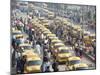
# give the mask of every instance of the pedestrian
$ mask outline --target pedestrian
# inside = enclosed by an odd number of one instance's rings
[[[46,72],[50,72],[50,67],[48,65],[47,68],[45,71]]]
[[[41,47],[39,43],[40,42],[36,42],[36,49],[39,55],[41,55]]]
[[[20,17],[20,20],[23,24],[23,19],[24,18]]]
[[[47,44],[43,44],[43,49],[45,49],[43,50],[48,49],[48,45]]]
[[[43,72],[45,72],[46,68],[46,63],[48,60],[46,56],[47,55],[44,55],[43,60]]]
[[[21,63],[21,74],[25,73],[24,72],[24,68],[26,61],[27,56],[26,58],[26,56],[22,56],[20,63]]]
[[[79,51],[80,52],[79,55],[80,53],[80,58],[84,57],[83,56],[83,48],[81,47]]]
[[[78,55],[78,47],[75,47],[75,53],[77,57]]]
[[[55,73],[56,72],[58,71],[58,62],[54,61],[52,65],[52,67]]]
[[[47,54],[47,56],[50,61],[51,55],[51,53],[48,49]]]
[[[16,61],[15,55],[15,51],[12,47],[12,58],[11,56],[12,63],[12,67],[16,66],[15,65],[15,59]]]
[[[12,38],[12,47],[15,49],[16,48],[15,39]]]
[[[44,54],[43,61],[46,62],[48,61],[47,52],[44,51]]]
[[[17,60],[16,70],[17,74],[20,74],[21,72],[21,60],[19,56],[16,60]]]

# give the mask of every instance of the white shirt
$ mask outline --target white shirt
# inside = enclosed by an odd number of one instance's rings
[[[41,48],[39,44],[36,45],[36,49],[39,55],[40,53],[41,55],[40,49],[41,51]]]

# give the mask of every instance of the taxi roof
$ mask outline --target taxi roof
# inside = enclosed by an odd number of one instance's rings
[[[60,42],[58,43],[53,44],[56,46],[59,45],[63,45],[64,47],[64,44]]]
[[[65,49],[66,50],[70,50],[70,48],[65,46],[64,47],[60,47],[57,49],[61,50]]]
[[[49,37],[50,36],[57,36],[54,34],[50,34],[52,33],[46,35]]]
[[[58,39],[55,39],[51,40],[51,42],[62,42],[62,41]]]
[[[46,26],[44,25],[49,25],[49,23],[45,23],[42,25]]]
[[[33,54],[35,55],[36,54],[32,51],[34,50],[27,50],[23,52],[22,55]]]
[[[19,35],[15,35],[15,37],[23,37],[23,34],[17,34]]]
[[[25,54],[27,57],[28,58],[34,58],[32,57],[36,58],[40,58],[38,54],[37,53],[33,53],[35,52],[31,50],[27,50],[27,53],[26,50],[23,54],[22,52],[23,57]]]
[[[27,61],[30,61],[41,60],[39,56],[35,57],[34,56],[32,57],[27,58]]]
[[[43,32],[44,33],[48,33],[48,34],[52,33],[48,30]]]
[[[58,37],[51,37],[53,36],[50,37],[48,38],[53,40],[54,39],[58,39]]]
[[[43,31],[49,31],[51,30],[47,29],[44,25],[39,28],[40,29]]]
[[[64,56],[68,57],[73,55],[70,53],[58,53],[58,56],[64,57]]]
[[[40,20],[44,20],[46,18],[44,17],[39,17]]]
[[[11,32],[16,33],[21,33],[21,31],[19,30],[14,30]]]
[[[81,60],[80,57],[74,56],[68,58],[69,61],[74,60]]]
[[[81,26],[79,25],[72,25],[73,28],[77,29],[81,29]]]
[[[47,24],[49,20],[44,19],[43,21],[42,19],[43,24],[45,21]]]

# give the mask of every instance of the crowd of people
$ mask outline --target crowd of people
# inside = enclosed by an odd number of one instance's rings
[[[59,67],[58,69],[59,64],[55,59],[55,57],[53,56],[50,44],[50,39],[49,41],[48,37],[44,36],[42,32],[41,32],[36,28],[33,26],[34,22],[33,20],[35,20],[37,15],[34,15],[34,16],[27,13],[26,18],[21,17],[23,16],[16,17],[17,12],[13,12],[15,13],[12,13],[11,20],[12,32],[14,28],[14,30],[19,30],[21,34],[25,35],[20,38],[14,37],[13,32],[12,33],[12,46],[11,44],[12,48],[12,67],[16,67],[16,72],[19,73],[24,73],[24,68],[26,61],[27,56],[26,58],[26,56],[22,56],[22,51],[18,50],[20,49],[19,46],[22,43],[26,43],[31,44],[33,49],[35,49],[35,51],[40,57],[43,61],[42,66],[41,65],[42,72],[50,72],[54,71],[55,72],[59,71]],[[50,24],[48,28],[52,33],[56,34],[57,37],[65,43],[65,45],[70,46],[72,47],[75,52],[75,55],[81,57],[82,59],[83,55],[83,51],[84,52],[93,56],[95,60],[96,47],[96,43],[95,42],[97,41],[92,42],[91,45],[87,46],[86,45],[83,38],[85,36],[79,31],[78,30],[75,34],[73,31],[73,28],[71,26],[63,25],[63,22],[59,21],[59,23],[56,23],[55,18],[53,22],[53,23]],[[22,13],[24,12],[21,12],[18,14]]]
[[[74,28],[73,30],[72,25],[68,26],[69,25],[64,25],[62,21],[61,20],[58,22],[57,23],[54,19],[53,23],[51,23],[51,26],[50,24],[49,29],[59,37],[59,39],[63,40],[63,42],[67,45],[68,45],[72,46],[75,51],[76,55],[82,57],[83,52],[84,52],[90,55],[95,59],[96,47],[95,43],[96,45],[96,41],[92,41],[90,45],[86,46],[88,45],[84,42],[84,33],[80,32],[82,31],[76,31],[78,32],[74,33]],[[81,25],[80,26],[81,28]]]
[[[26,19],[22,18],[24,17],[17,18],[14,12],[14,15],[12,17],[12,24],[11,22],[12,26],[12,31],[14,27],[15,30],[20,30],[22,34],[24,34],[28,36],[29,37],[25,37],[17,38],[13,37],[13,33],[12,36],[12,67],[16,67],[16,72],[19,73],[24,73],[24,66],[26,61],[26,57],[24,56],[22,56],[22,52],[20,52],[19,48],[20,50],[19,45],[22,43],[28,43],[32,45],[32,49],[33,48],[37,50],[34,52],[38,53],[38,54],[41,58],[42,60],[43,58],[42,72],[48,72],[53,71],[57,72],[58,70],[58,64],[57,62],[53,60],[52,62],[51,58],[52,59],[51,51],[50,53],[49,43],[50,43],[47,37],[43,36],[44,35],[33,27],[32,26],[32,21],[30,20],[35,19],[30,16],[31,18],[32,19],[28,18],[26,23]]]

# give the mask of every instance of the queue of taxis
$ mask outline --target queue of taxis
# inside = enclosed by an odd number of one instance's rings
[[[58,37],[55,37],[57,36],[48,30],[50,29],[48,29],[44,26],[41,24],[40,23],[38,27],[38,25],[34,25],[40,32],[44,32],[43,33],[50,41],[50,43],[51,51],[55,60],[60,63],[66,64],[66,67],[68,67],[68,70],[76,70],[81,69],[79,70],[83,69],[87,69],[88,67],[88,65],[84,63],[82,63],[81,58],[73,55],[71,52],[73,49],[70,47],[65,46],[63,42],[61,40],[60,41]]]
[[[44,36],[49,39],[49,43],[51,50],[52,56],[53,54],[53,59],[60,64],[61,62],[61,64],[65,64],[67,69],[65,70],[69,69],[67,70],[80,70],[78,69],[82,70],[81,69],[83,70],[88,69],[88,65],[86,63],[82,63],[81,58],[74,55],[73,56],[72,50],[73,52],[73,48],[65,45],[64,42],[59,39],[55,34],[50,31],[46,25],[42,25],[44,24],[42,22],[44,22],[46,22],[42,20],[43,21],[41,22],[41,19],[39,22],[38,19],[34,19],[36,20],[33,20],[33,29],[37,30],[38,35],[39,33],[43,33]],[[18,46],[19,52],[23,53],[22,54],[22,56],[26,56],[26,63],[24,69],[24,73],[31,73],[42,72],[42,65],[43,61],[39,55],[37,55],[39,54],[34,51],[37,49],[33,49],[31,44],[27,42],[20,42]],[[25,38],[25,40],[28,36],[19,30],[15,29],[13,29],[12,32],[14,38],[21,39]],[[74,31],[81,30],[81,28],[77,27],[72,27]],[[94,39],[95,39],[94,35],[90,35],[89,38]],[[66,25],[67,25],[68,22],[63,23]]]
[[[44,26],[48,28],[48,24],[49,26],[48,21],[48,20],[43,17],[41,18],[39,18],[40,23]]]
[[[67,26],[66,32],[69,31],[71,31],[71,35],[75,38],[78,38],[80,34],[82,37],[83,35],[83,41],[81,41],[85,43],[85,48],[89,47],[89,46],[93,45],[94,42],[96,42],[96,34],[94,33],[90,33],[90,31],[88,31],[84,29],[83,29],[82,25],[76,25],[70,24],[70,22],[66,20],[62,19],[61,19],[64,26]]]
[[[24,67],[24,71],[25,75],[27,73],[32,73],[36,72],[34,73],[38,72],[42,72],[41,67],[43,61],[42,60],[38,54],[37,52],[36,54],[36,48],[35,50],[32,46],[32,44],[28,43],[30,42],[25,40],[28,38],[28,35],[20,30],[19,30],[16,28],[12,27],[12,39],[15,41],[16,47],[17,45],[16,49],[20,54],[21,52],[21,56],[19,57],[23,57],[23,55],[26,59],[26,62]],[[23,37],[24,39],[22,43],[22,41]]]
[[[77,21],[79,21],[72,17],[74,16],[73,15],[70,15],[67,17],[66,18],[62,15],[59,14],[61,13],[55,13],[57,12],[55,9],[55,11],[48,8],[50,5],[46,5],[43,2],[43,6],[38,3],[34,3],[30,2],[27,4],[29,7],[29,11],[25,13],[21,12],[20,13],[18,16],[19,16],[18,23],[17,25],[17,20],[15,20],[16,24],[16,25],[13,26],[11,30],[12,34],[12,39],[16,46],[16,49],[12,44],[12,50],[16,51],[17,54],[18,52],[18,56],[15,55],[15,61],[17,61],[17,64],[13,65],[19,70],[16,70],[17,73],[19,74],[19,73],[23,74],[23,73],[27,74],[32,73],[51,72],[66,71],[81,70],[85,70],[89,69],[92,64],[91,62],[90,64],[90,60],[86,60],[88,59],[84,57],[87,55],[80,54],[84,51],[85,53],[85,49],[90,46],[90,44],[94,44],[95,40],[96,42],[96,37],[95,33],[93,34],[89,33],[91,32],[87,30],[83,28],[82,29],[82,25],[76,25],[72,23],[74,23],[74,19]],[[19,64],[23,65],[24,72],[21,72],[21,69],[18,69],[16,66],[20,67],[19,68],[23,66],[19,66],[18,64],[21,60],[22,62]],[[14,15],[15,19],[16,18],[16,13]],[[23,60],[24,58],[25,56],[25,60]],[[66,14],[65,11],[64,14]],[[77,15],[75,16],[76,18],[77,16]],[[86,49],[88,50],[90,48]],[[13,55],[14,51],[12,54]],[[21,58],[18,57],[20,56]],[[20,24],[19,22],[20,20]],[[19,27],[18,25],[19,23]],[[90,50],[92,50],[91,48]],[[21,52],[21,56],[20,54]],[[91,53],[92,55],[92,52]],[[94,65],[94,62],[93,64]]]

